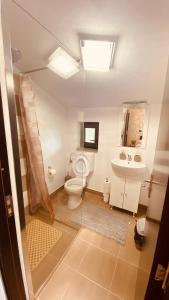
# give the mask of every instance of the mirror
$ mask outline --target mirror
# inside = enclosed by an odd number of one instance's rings
[[[146,102],[139,102],[135,103],[124,103],[123,106],[123,120],[121,138],[121,146],[128,147],[132,147],[143,148],[145,145],[146,138],[147,124],[147,106]]]

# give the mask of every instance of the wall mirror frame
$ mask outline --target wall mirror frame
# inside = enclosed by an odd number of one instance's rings
[[[122,106],[122,112],[120,137],[120,146],[125,147],[139,148],[144,149],[146,146],[149,118],[149,107],[147,102],[145,101],[140,101],[136,102],[124,102]]]

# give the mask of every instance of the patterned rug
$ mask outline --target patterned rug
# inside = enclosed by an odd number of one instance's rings
[[[51,226],[37,219],[34,219],[26,226],[27,240],[28,253],[31,271],[35,269],[48,253],[54,245],[58,242],[62,235],[62,232]]]
[[[86,228],[90,229],[107,237],[108,238],[113,239],[119,243],[123,245],[124,245],[127,237],[129,218],[128,216],[119,216],[119,214],[112,210],[108,211],[103,208],[98,207],[95,205],[91,203],[87,203],[83,202],[81,206],[81,211],[80,215],[79,212],[72,214],[71,218],[71,222],[72,222]]]

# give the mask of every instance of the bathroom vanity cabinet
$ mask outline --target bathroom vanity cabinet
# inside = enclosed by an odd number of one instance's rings
[[[130,211],[134,213],[137,213],[141,187],[141,182],[137,179],[133,177],[122,177],[114,176],[111,184],[110,201],[110,205],[120,208]]]

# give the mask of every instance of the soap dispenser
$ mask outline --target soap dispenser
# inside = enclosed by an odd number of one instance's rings
[[[119,156],[121,160],[126,160],[126,155],[124,151],[122,151]]]

